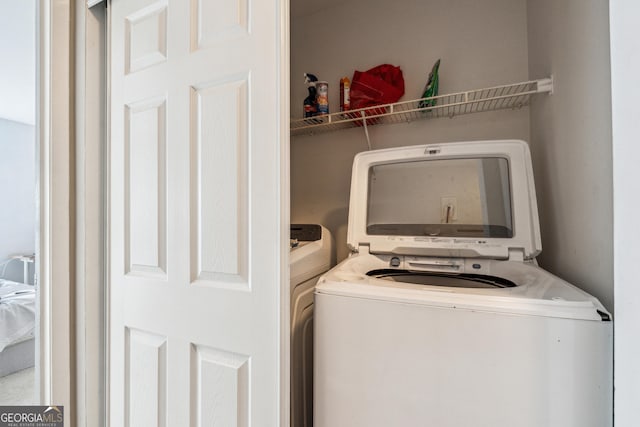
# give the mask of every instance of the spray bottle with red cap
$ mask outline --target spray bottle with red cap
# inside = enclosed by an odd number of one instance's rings
[[[316,76],[312,74],[306,73],[304,75],[308,90],[309,93],[307,98],[305,98],[303,103],[304,109],[304,118],[312,117],[316,115],[318,110],[317,99],[317,94],[316,83],[318,80]]]

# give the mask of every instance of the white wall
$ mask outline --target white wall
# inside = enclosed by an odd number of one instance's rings
[[[35,130],[34,126],[7,120],[0,118],[0,202],[1,206],[0,211],[0,262],[15,254],[31,254],[35,252],[36,189]],[[24,265],[19,261],[13,261],[7,267],[5,277],[12,280],[23,281],[22,269]],[[31,264],[31,274],[33,271],[33,264]]]
[[[614,200],[614,243],[615,261],[614,265],[615,287],[615,400],[615,427],[634,427],[640,423],[640,406],[637,401],[640,394],[640,341],[638,337],[638,329],[640,325],[640,286],[638,279],[638,262],[640,258],[640,222],[640,169],[637,164],[640,157],[640,142],[638,134],[640,87],[638,80],[640,73],[640,38],[638,34],[638,24],[640,20],[640,3],[636,0],[617,0],[610,3],[612,108],[613,114],[613,180],[615,189]]]
[[[552,96],[536,97],[531,104],[531,146],[536,183],[542,235],[543,250],[539,260],[543,267],[596,296],[609,310],[613,310],[613,245],[611,107],[608,2],[600,0],[530,0],[527,4],[529,52],[529,74],[535,76],[554,74],[554,92]]]
[[[36,47],[35,37],[36,33],[36,0],[0,0],[0,56],[2,63],[0,70],[0,118],[8,119],[30,124],[35,124],[35,95]]]
[[[35,198],[35,118],[36,42],[36,0],[0,0],[0,57],[2,61],[0,72],[0,190],[2,208],[0,210],[0,262],[15,254],[33,254],[35,250],[35,221],[36,217]],[[23,281],[22,262],[14,261],[8,265],[5,275],[10,279]],[[33,263],[29,271],[33,274]]]
[[[302,117],[302,103],[307,94],[303,79],[303,72],[312,73],[329,82],[330,109],[337,112],[339,79],[344,76],[352,77],[354,70],[364,71],[382,63],[397,65],[403,70],[406,92],[403,100],[414,99],[420,96],[432,65],[439,57],[442,61],[440,71],[440,94],[528,80],[526,0],[400,0],[393,2],[386,0],[354,0],[337,4],[328,1],[326,7],[307,15],[293,4],[304,0],[292,0],[292,10],[297,11],[291,23],[291,115],[297,118]],[[367,148],[362,128],[313,136],[293,137],[291,143],[291,218],[292,222],[317,222],[329,227],[336,239],[338,261],[347,255],[346,236],[350,178],[353,155]],[[518,111],[504,111],[370,128],[373,148],[469,140],[508,138],[529,140],[529,110],[525,108]]]

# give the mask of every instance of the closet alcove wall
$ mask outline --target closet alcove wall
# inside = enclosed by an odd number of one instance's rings
[[[529,142],[532,151],[542,234],[543,252],[538,259],[541,266],[596,296],[609,310],[613,310],[612,163],[608,2],[593,0],[409,0],[329,0],[314,3],[291,0],[291,118],[301,118],[303,100],[307,95],[302,73],[309,72],[329,82],[330,111],[339,111],[339,78],[385,63],[401,66],[405,81],[405,99],[419,98],[433,62],[441,58],[440,94],[513,83],[554,76],[554,93],[532,97],[531,105],[515,110],[505,110],[393,125],[371,127],[369,131],[373,148],[492,139],[522,139]],[[368,148],[362,128],[358,128],[310,136],[291,137],[291,221],[295,223],[320,223],[329,228],[335,237],[338,262],[348,255],[346,240],[351,164],[355,154]]]

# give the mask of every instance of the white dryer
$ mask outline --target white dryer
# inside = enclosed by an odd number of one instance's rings
[[[323,226],[316,224],[292,224],[290,228],[290,292],[291,314],[291,427],[312,427],[313,413],[313,291],[319,277],[330,269],[332,265],[333,239],[330,232]]]
[[[452,427],[604,427],[612,425],[612,324],[610,314],[594,297],[538,267],[534,258],[542,251],[535,190],[528,145],[521,141],[483,141],[379,150],[358,154],[354,160],[347,241],[353,254],[320,279],[315,291],[315,427],[447,426]]]

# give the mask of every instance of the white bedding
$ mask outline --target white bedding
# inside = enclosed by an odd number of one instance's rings
[[[35,291],[34,286],[0,279],[0,351],[2,351],[8,346],[30,338],[34,336],[35,326]]]

